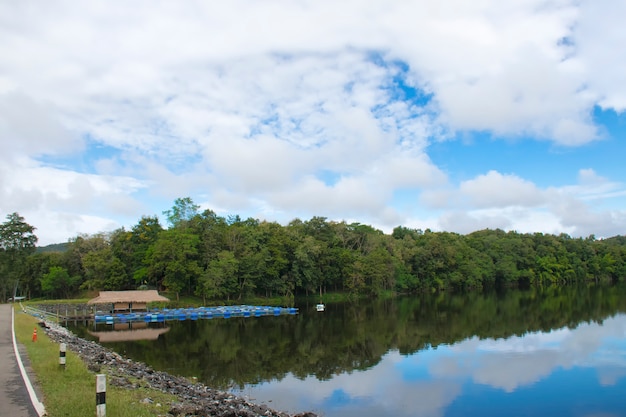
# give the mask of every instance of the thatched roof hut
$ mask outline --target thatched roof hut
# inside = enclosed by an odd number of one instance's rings
[[[130,311],[145,310],[148,302],[169,302],[169,299],[158,294],[157,290],[135,290],[133,291],[100,291],[99,296],[88,301],[87,304],[108,304],[112,305],[112,311]]]

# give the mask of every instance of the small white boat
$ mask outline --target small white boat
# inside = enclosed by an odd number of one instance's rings
[[[316,305],[316,311],[320,312],[325,310],[325,305],[320,303]]]

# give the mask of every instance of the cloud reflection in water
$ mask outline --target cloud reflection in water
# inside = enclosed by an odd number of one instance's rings
[[[626,416],[626,399],[622,400],[626,385],[626,315],[618,315],[607,319],[602,323],[583,323],[574,329],[564,328],[547,332],[539,332],[502,339],[479,339],[475,337],[453,344],[420,351],[410,355],[402,355],[396,350],[389,351],[376,366],[366,370],[340,374],[326,381],[320,381],[311,376],[301,380],[289,375],[283,379],[246,387],[240,393],[276,408],[288,411],[312,410],[326,417],[418,416],[423,417],[452,416],[463,410],[480,411],[483,416],[498,415],[497,403],[501,408],[518,404],[528,412],[553,412],[562,415],[590,416],[595,415]]]

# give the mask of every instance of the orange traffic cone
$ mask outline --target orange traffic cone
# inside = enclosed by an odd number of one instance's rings
[[[32,335],[32,341],[35,342],[37,341],[37,330],[35,327]]]

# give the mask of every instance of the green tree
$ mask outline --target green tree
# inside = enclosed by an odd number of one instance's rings
[[[57,252],[42,252],[40,253],[35,253],[29,256],[26,259],[23,278],[20,282],[20,287],[25,295],[29,298],[40,297],[44,295],[41,289],[41,281],[44,274],[48,273],[51,266],[58,266],[62,265],[63,258],[61,253]]]
[[[191,219],[190,226],[200,239],[199,248],[200,257],[199,262],[201,267],[206,269],[210,261],[217,258],[218,253],[226,248],[226,238],[228,225],[225,219],[219,216],[211,210],[205,210],[203,213]]]
[[[199,205],[196,205],[190,197],[186,197],[184,198],[177,198],[174,203],[174,205],[171,209],[163,211],[163,213],[166,217],[168,222],[171,227],[180,227],[184,226],[194,217],[198,215]]]
[[[199,239],[197,235],[178,229],[169,229],[161,233],[158,240],[148,252],[146,261],[147,267],[147,277],[151,283],[157,287],[163,286],[176,294],[178,300],[181,291],[192,293],[196,286],[197,279],[202,272],[197,262],[198,254],[198,245]]]
[[[135,282],[135,285],[142,285],[148,278],[148,267],[147,263],[149,249],[155,245],[158,240],[159,236],[163,229],[156,216],[143,216],[132,229],[129,237],[131,246],[131,264],[129,273]]]
[[[23,274],[24,267],[27,256],[34,253],[38,239],[34,232],[36,228],[25,222],[25,219],[16,212],[7,215],[6,221],[0,225],[0,301],[5,302],[9,296],[8,293],[12,297],[17,290],[19,281]]]
[[[41,282],[42,291],[49,296],[56,297],[69,298],[71,294],[75,291],[80,278],[78,277],[71,277],[66,268],[55,266],[51,266],[48,273],[43,275]]]
[[[109,248],[108,236],[103,233],[98,233],[93,235],[81,234],[68,243],[68,249],[64,254],[63,266],[68,270],[68,274],[73,277],[80,277],[81,284],[86,278],[84,263],[84,259],[89,253],[107,249]]]
[[[223,251],[218,254],[217,258],[211,261],[208,267],[200,277],[198,281],[198,285],[196,289],[196,295],[202,296],[204,301],[208,298],[218,298],[223,297],[230,298],[230,295],[236,292],[238,288],[237,279],[237,275],[238,263],[232,251]]]
[[[80,287],[92,290],[96,289],[115,290],[124,290],[129,289],[129,281],[127,272],[125,266],[120,259],[114,256],[111,246],[96,251],[88,252],[83,259],[83,266],[86,279]]]

